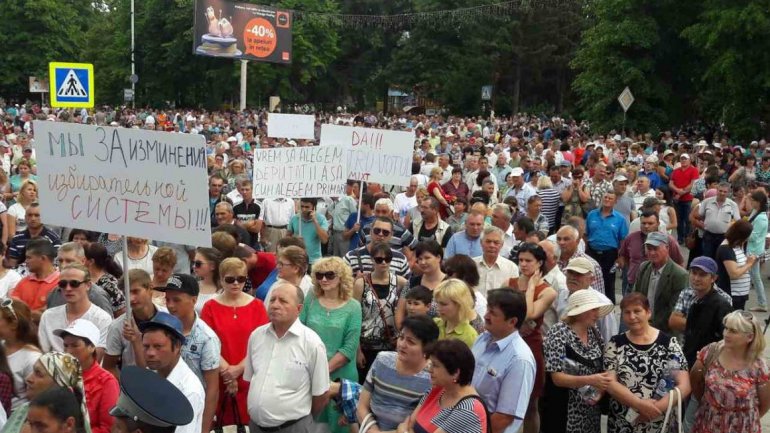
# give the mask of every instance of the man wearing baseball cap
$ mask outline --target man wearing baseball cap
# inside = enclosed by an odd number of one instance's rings
[[[575,257],[569,261],[563,271],[566,276],[567,291],[560,291],[556,301],[556,310],[558,317],[564,316],[568,309],[569,305],[568,301],[571,294],[581,290],[592,290],[602,302],[612,306],[611,300],[602,293],[591,286],[591,283],[594,277],[595,265],[588,257]],[[611,337],[617,334],[619,329],[619,325],[618,318],[613,311],[599,318],[597,325],[605,343],[609,341]]]
[[[668,320],[681,291],[687,286],[687,271],[673,261],[670,256],[670,248],[668,242],[668,235],[655,231],[648,234],[644,244],[647,260],[640,267],[633,291],[642,293],[648,298],[652,315],[651,325],[668,334],[672,332],[668,325]]]
[[[193,417],[190,423],[176,428],[175,433],[199,433],[209,430],[208,426],[203,429],[203,416],[205,400],[205,393],[200,380],[181,357],[181,348],[185,341],[182,322],[173,315],[163,312],[158,312],[151,320],[143,322],[138,325],[141,332],[145,352],[144,355],[146,366],[155,371],[174,385],[187,399],[193,410]],[[126,378],[122,378],[122,382],[126,382]]]
[[[732,298],[716,285],[718,268],[715,260],[709,257],[702,256],[694,259],[690,264],[689,277],[689,285],[680,294],[669,320],[669,325],[673,330],[684,333],[685,339],[683,349],[689,365],[693,365],[698,351],[710,343],[721,340],[723,329],[722,318],[732,311]]]
[[[536,191],[532,185],[525,181],[524,176],[524,171],[520,166],[512,169],[509,175],[513,180],[513,188],[509,189],[506,197],[511,196],[515,197],[517,201],[519,209],[526,209],[528,199],[532,196],[536,195]]]

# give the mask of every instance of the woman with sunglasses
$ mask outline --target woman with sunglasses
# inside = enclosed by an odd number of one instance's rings
[[[36,329],[31,319],[31,312],[28,306],[19,300],[4,298],[0,303],[0,339],[3,343],[12,375],[13,385],[13,395],[10,408],[15,409],[27,402],[25,378],[31,373],[34,365],[41,356],[41,352]]]
[[[273,288],[277,286],[280,282],[288,282],[296,286],[301,288],[306,295],[313,286],[313,281],[307,273],[309,265],[309,258],[304,248],[292,245],[284,248],[279,248],[276,261],[277,279],[270,287],[266,293],[265,300],[266,307],[269,307],[270,296]]]
[[[749,312],[739,310],[731,313],[724,317],[723,340],[706,346],[698,354],[690,375],[693,386],[693,394],[700,399],[692,433],[728,432],[733,433],[752,433],[762,431],[760,420],[770,407],[770,369],[763,355],[765,343],[761,322]]]
[[[219,294],[221,290],[219,275],[219,267],[222,260],[222,256],[220,252],[213,248],[200,247],[196,249],[193,264],[193,271],[199,282],[200,291],[195,306],[196,313],[200,314],[205,303]]]
[[[59,387],[69,388],[80,397],[78,401],[83,418],[85,433],[91,433],[90,423],[85,403],[85,394],[82,371],[78,360],[71,355],[59,352],[49,352],[42,355],[34,365],[31,371],[25,379],[26,389],[25,395],[28,400],[33,400],[47,391]],[[31,431],[27,419],[31,403],[25,402],[14,410],[0,432],[5,433],[19,433]]]
[[[344,379],[358,383],[358,375],[356,364],[362,321],[362,311],[359,302],[353,299],[353,281],[351,268],[339,257],[327,257],[319,260],[314,264],[312,272],[313,290],[307,294],[299,318],[301,323],[313,330],[323,341],[326,348],[331,380]],[[338,424],[340,413],[332,400],[319,415],[318,421],[327,424],[331,432],[348,432],[350,428]]]
[[[421,274],[418,276],[414,276],[409,280],[409,289],[421,285],[433,291],[440,283],[446,279],[446,275],[441,268],[441,263],[443,259],[443,250],[439,243],[434,240],[420,241],[415,247],[414,252],[417,270]],[[398,306],[395,319],[397,328],[400,328],[401,321],[406,317],[406,301],[405,296],[408,292],[408,290],[403,293],[398,302]],[[437,313],[435,301],[430,304],[429,317],[436,317]]]
[[[360,378],[365,376],[380,351],[395,351],[396,334],[395,321],[395,315],[398,303],[402,290],[406,287],[407,281],[389,268],[393,257],[392,251],[388,243],[384,242],[373,243],[370,251],[373,263],[373,268],[372,272],[365,273],[354,281],[353,294],[354,298],[360,302],[362,307],[362,320],[360,344],[357,356],[357,365]]]
[[[249,382],[244,381],[242,377],[245,365],[247,344],[250,335],[258,327],[269,322],[263,302],[242,291],[247,280],[247,267],[244,261],[233,257],[223,260],[219,266],[219,271],[223,292],[205,304],[202,310],[201,317],[219,337],[221,345],[219,400],[223,413],[217,413],[218,425],[234,425],[248,422],[247,401]],[[223,404],[226,399],[235,398],[235,404]],[[232,412],[236,406],[238,413]]]

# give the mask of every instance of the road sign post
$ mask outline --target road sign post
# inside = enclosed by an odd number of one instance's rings
[[[49,67],[50,99],[50,105],[53,107],[68,108],[93,108],[95,96],[93,64],[50,62]]]
[[[623,136],[625,136],[625,130],[626,114],[631,105],[634,103],[635,99],[633,95],[628,86],[627,85],[618,97],[618,101],[623,109],[623,124],[622,126]]]

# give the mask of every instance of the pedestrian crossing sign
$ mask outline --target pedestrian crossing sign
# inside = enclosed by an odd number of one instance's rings
[[[92,64],[52,62],[49,64],[50,106],[55,107],[88,108],[94,107],[94,73]]]

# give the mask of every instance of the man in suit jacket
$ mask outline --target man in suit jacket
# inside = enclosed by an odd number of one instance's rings
[[[668,325],[668,320],[678,299],[680,293],[688,284],[688,272],[672,260],[670,256],[667,233],[653,232],[648,235],[644,245],[647,259],[641,266],[634,287],[634,291],[642,293],[649,299],[652,315],[652,326],[670,335],[672,332]]]

